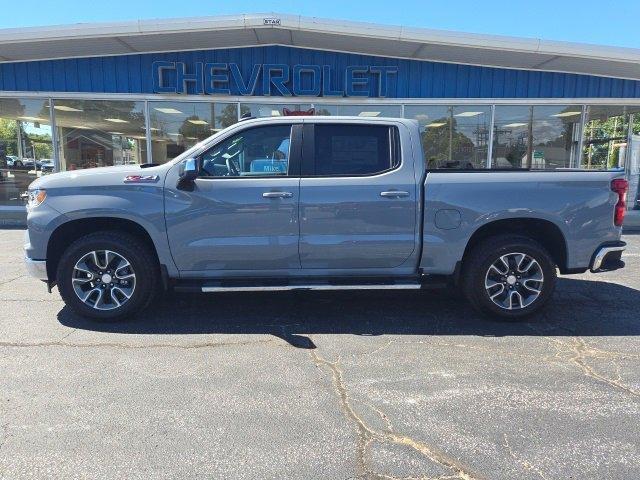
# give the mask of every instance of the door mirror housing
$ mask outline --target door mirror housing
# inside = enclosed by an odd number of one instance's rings
[[[177,187],[179,189],[193,191],[194,182],[198,175],[197,162],[196,158],[188,158],[180,165],[179,176]]]

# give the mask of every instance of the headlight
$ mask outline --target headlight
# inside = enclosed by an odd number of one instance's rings
[[[47,196],[46,190],[42,189],[35,189],[33,190],[29,190],[28,195],[27,209],[31,209],[35,208],[44,202]]]

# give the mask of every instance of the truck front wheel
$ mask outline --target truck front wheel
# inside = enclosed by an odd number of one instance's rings
[[[475,309],[487,315],[509,320],[517,320],[536,313],[548,303],[554,291],[557,277],[555,263],[547,251],[539,244],[528,237],[511,235],[489,237],[476,246],[468,255],[463,266],[461,285],[467,298]]]
[[[119,232],[97,232],[82,237],[71,244],[64,252],[58,264],[57,273],[57,282],[59,291],[66,305],[79,315],[99,319],[121,319],[135,314],[150,303],[158,286],[159,272],[157,261],[146,245],[134,236]]]

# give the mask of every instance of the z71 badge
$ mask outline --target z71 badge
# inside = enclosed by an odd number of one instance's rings
[[[124,178],[124,183],[156,183],[160,177],[158,175],[129,175]]]

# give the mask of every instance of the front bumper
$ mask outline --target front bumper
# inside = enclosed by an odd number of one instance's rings
[[[622,253],[626,247],[626,243],[622,241],[601,245],[593,255],[590,267],[591,272],[595,273],[616,270],[624,267],[625,263],[621,259]]]
[[[24,260],[27,271],[29,275],[40,280],[47,282],[48,280],[47,269],[46,264],[46,260],[34,260],[29,258],[25,256]]]

